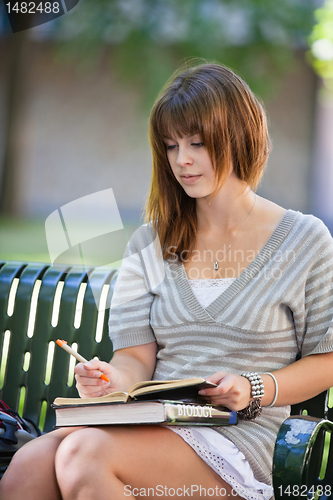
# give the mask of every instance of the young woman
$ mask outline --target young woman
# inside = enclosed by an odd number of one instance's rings
[[[204,64],[177,75],[168,83],[153,107],[150,122],[150,137],[153,154],[153,173],[147,208],[147,223],[136,232],[129,243],[116,286],[110,314],[110,333],[116,353],[110,363],[94,360],[76,367],[77,387],[81,397],[100,396],[115,390],[125,390],[136,382],[149,379],[172,379],[202,376],[216,383],[217,387],[201,393],[208,401],[239,411],[239,425],[222,427],[183,427],[135,426],[70,429],[63,428],[36,439],[16,454],[0,485],[0,500],[60,500],[120,499],[138,496],[213,498],[233,497],[251,499],[267,499],[272,495],[271,482],[272,453],[279,426],[289,413],[289,405],[305,400],[333,385],[333,328],[333,243],[329,232],[320,220],[279,206],[256,195],[254,191],[264,170],[269,152],[269,141],[263,108],[245,83],[230,70],[217,64]],[[260,388],[254,393],[248,372],[254,372]],[[102,371],[110,379],[109,385],[98,377]]]

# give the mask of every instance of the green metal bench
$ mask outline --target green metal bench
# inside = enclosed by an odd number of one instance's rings
[[[113,353],[107,330],[108,312],[105,308],[109,305],[116,276],[116,270],[91,270],[87,272],[79,268],[58,268],[45,264],[14,262],[0,263],[0,331],[1,337],[0,396],[7,404],[38,424],[43,431],[50,431],[54,425],[54,411],[49,404],[59,395],[70,397],[78,396],[73,379],[74,358],[55,345],[57,338],[65,339],[70,345],[74,344],[82,355],[88,359],[96,356],[104,360],[110,360]],[[95,303],[99,304],[99,311]]]
[[[0,262],[0,333],[1,337],[0,352],[0,398],[25,417],[35,421],[44,432],[52,430],[54,423],[54,412],[50,405],[57,396],[77,397],[73,375],[75,359],[54,344],[57,338],[63,338],[89,360],[95,356],[104,360],[110,360],[113,353],[107,330],[108,310],[117,274],[115,269],[91,269],[87,272],[75,267],[53,267],[47,264],[12,262]],[[333,458],[331,436],[333,429],[333,412],[328,402],[328,391],[313,399],[292,407],[293,416],[286,420],[281,428],[276,442],[273,469],[273,480],[276,499],[314,498],[316,491],[323,492],[322,498],[331,498],[333,487]],[[305,410],[309,416],[303,416]]]
[[[333,410],[330,400],[331,390],[322,393],[315,397],[300,404],[292,406],[292,416],[284,421],[279,431],[275,446],[273,468],[273,482],[276,499],[309,498],[333,498],[333,442],[332,438],[333,426]]]

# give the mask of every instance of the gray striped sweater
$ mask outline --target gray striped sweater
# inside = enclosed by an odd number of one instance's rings
[[[235,281],[205,309],[200,305],[189,284],[183,264],[172,259],[163,261],[158,240],[151,227],[146,224],[138,229],[129,242],[116,285],[110,311],[110,334],[115,350],[157,341],[158,351],[154,379],[175,379],[210,375],[219,370],[240,374],[244,371],[274,371],[294,362],[298,353],[302,356],[333,351],[333,243],[330,233],[321,221],[315,217],[288,210],[271,237],[255,258]],[[279,427],[290,411],[290,407],[263,408],[262,415],[253,421],[240,421],[237,426],[213,428],[234,442],[247,458],[258,480],[271,484],[272,458],[274,445]]]

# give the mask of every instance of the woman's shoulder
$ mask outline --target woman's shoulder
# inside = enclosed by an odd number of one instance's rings
[[[332,240],[332,235],[322,220],[312,214],[306,214],[300,211],[285,208],[275,203],[261,197],[259,205],[261,212],[259,215],[262,222],[262,225],[272,229],[284,224],[288,224],[294,232],[297,232],[299,237],[306,237],[310,234],[314,234],[327,240]]]
[[[145,249],[149,247],[153,244],[159,244],[157,232],[154,228],[152,223],[145,223],[138,227],[132,234],[128,243],[128,250],[130,253],[135,252],[141,252]]]
[[[263,199],[261,203],[262,212],[259,216],[258,230],[267,231],[271,234],[274,241],[277,239],[280,243],[280,250],[296,253],[298,255],[307,255],[308,261],[315,261],[322,259],[323,257],[333,265],[333,239],[329,230],[321,219],[311,214],[306,214],[296,210],[290,209],[285,209],[276,204]]]
[[[324,244],[328,243],[333,245],[333,241],[332,236],[328,228],[322,220],[316,216],[312,214],[308,214],[290,209],[286,212],[291,215],[290,216],[294,218],[295,231],[299,234],[299,237],[308,238],[311,236],[311,239],[315,239],[318,241],[322,240]]]
[[[316,267],[320,262],[325,261],[325,266],[333,269],[333,239],[329,230],[322,220],[312,214],[306,214],[296,210],[288,209],[285,218],[289,217],[292,222],[286,243],[288,243],[288,249],[294,251],[299,254],[307,257],[307,261],[312,263]]]

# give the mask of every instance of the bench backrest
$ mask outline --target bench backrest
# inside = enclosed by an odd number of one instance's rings
[[[0,398],[23,415],[39,424],[46,431],[52,430],[54,423],[54,411],[49,404],[58,396],[71,397],[77,396],[73,374],[75,359],[54,343],[58,338],[66,340],[69,345],[76,344],[78,352],[88,359],[95,357],[108,361],[112,358],[112,344],[107,334],[108,310],[117,273],[115,269],[96,269],[84,270],[79,267],[53,267],[47,264],[14,262],[0,262],[0,333],[1,337],[0,352]]]
[[[109,307],[117,274],[116,269],[91,269],[87,271],[77,267],[53,267],[47,264],[15,262],[0,262],[0,398],[23,415],[37,423],[46,432],[54,427],[54,411],[50,405],[57,396],[70,397],[77,397],[73,372],[75,359],[60,348],[54,344],[58,338],[66,340],[69,345],[77,344],[77,351],[89,360],[95,356],[109,362],[113,353],[107,327]],[[311,416],[333,420],[333,411],[329,402],[329,390],[312,399],[292,407],[292,415],[302,414],[305,410]]]

